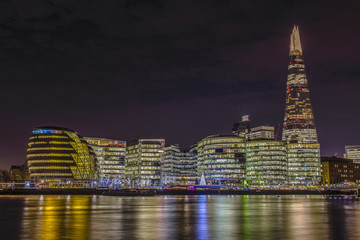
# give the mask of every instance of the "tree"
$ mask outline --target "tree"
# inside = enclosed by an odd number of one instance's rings
[[[5,170],[0,170],[0,181],[3,182],[10,182],[11,180],[10,174],[9,171]]]

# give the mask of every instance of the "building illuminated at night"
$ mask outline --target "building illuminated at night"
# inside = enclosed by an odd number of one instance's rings
[[[197,143],[198,153],[198,180],[203,172],[206,180],[213,184],[243,184],[245,179],[246,172],[245,167],[245,145],[246,139],[235,135],[213,135],[205,138]]]
[[[126,142],[121,140],[102,138],[88,137],[84,137],[87,142],[88,142],[95,152],[97,160],[97,166],[98,178],[101,183],[107,183],[112,184],[114,180],[119,180],[125,178],[125,150]]]
[[[27,162],[31,179],[35,180],[37,182],[44,182],[44,184],[53,183],[67,182],[75,180],[96,180],[96,162],[95,153],[83,137],[79,136],[75,131],[66,128],[56,127],[39,127],[34,129],[28,143],[27,156]]]
[[[161,163],[163,160],[165,141],[164,139],[138,139],[138,140],[127,142],[126,148],[125,167],[125,177],[128,178],[133,186],[143,186],[160,185],[161,175]]]
[[[354,163],[359,163],[360,165],[360,145],[352,145],[348,146],[345,146],[345,151],[344,158],[350,159],[354,161]]]
[[[197,177],[197,157],[195,151],[181,151],[179,147],[175,145],[171,145],[164,148],[164,156],[163,161],[161,165],[161,178],[163,184],[195,184]]]
[[[274,127],[266,126],[260,126],[251,129],[250,136],[250,140],[246,144],[246,177],[248,186],[261,187],[284,187],[287,183],[287,160],[286,141],[278,141],[274,140]]]
[[[318,142],[313,112],[310,100],[310,95],[303,58],[303,54],[298,26],[294,26],[290,39],[290,46],[286,98],[285,111],[282,140],[288,142],[288,173],[290,185],[318,185],[321,179],[320,146]]]
[[[290,47],[287,84],[285,113],[282,139],[290,142],[294,141],[304,143],[317,143],[317,136],[310,98],[310,94],[306,75],[302,49],[300,39],[299,30],[297,26],[294,26],[290,39]]]

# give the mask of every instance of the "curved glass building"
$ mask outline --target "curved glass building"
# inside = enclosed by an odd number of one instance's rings
[[[92,180],[96,179],[96,160],[94,151],[85,140],[74,131],[66,128],[56,127],[38,127],[33,130],[28,144],[27,155],[27,162],[29,169],[31,179],[33,179],[37,182],[41,181],[47,183],[55,182],[59,183],[66,182],[73,180]]]
[[[243,184],[245,179],[246,172],[245,167],[246,162],[245,153],[245,138],[233,135],[214,135],[212,136],[208,136],[198,143],[198,177],[200,178],[201,174],[204,173],[205,179],[212,184]]]

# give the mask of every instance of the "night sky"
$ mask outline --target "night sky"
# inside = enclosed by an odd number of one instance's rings
[[[312,102],[322,155],[343,154],[345,145],[360,144],[360,32],[360,1],[228,1],[224,0],[170,1],[131,0],[127,1],[45,1],[35,0],[11,1],[1,0],[0,5],[0,96],[1,108],[0,169],[25,162],[27,142],[33,127],[47,125],[67,127],[76,131],[83,136],[93,136],[131,140],[139,137],[148,138],[165,138],[167,143],[178,144],[185,148],[209,135],[230,133],[233,123],[239,121],[243,114],[250,114],[254,125],[263,124],[276,125],[283,122],[290,32],[294,24],[299,25]]]

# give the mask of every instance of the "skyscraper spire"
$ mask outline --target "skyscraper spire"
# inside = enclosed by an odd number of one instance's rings
[[[289,56],[294,55],[301,55],[302,57],[302,50],[300,38],[299,30],[298,26],[294,25],[290,38],[290,49]]]
[[[321,179],[320,146],[318,142],[314,118],[310,98],[310,94],[305,69],[298,25],[294,26],[290,38],[290,46],[288,72],[285,111],[282,139],[287,142],[288,184],[294,186],[301,186],[318,185]]]
[[[302,55],[302,51],[298,26],[294,26],[290,38],[290,47],[287,84],[286,99],[285,115],[284,119],[283,140],[302,143],[317,143],[317,136],[310,98],[310,94],[308,86],[308,81],[306,76],[305,67]]]

